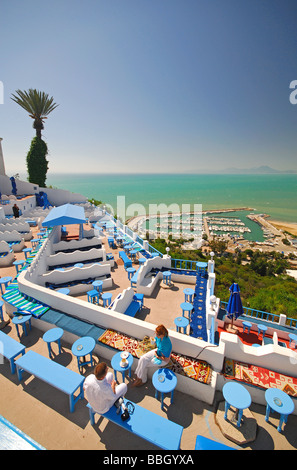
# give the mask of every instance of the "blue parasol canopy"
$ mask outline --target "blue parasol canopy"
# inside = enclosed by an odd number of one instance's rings
[[[244,313],[243,310],[240,294],[240,289],[237,283],[233,283],[230,287],[229,289],[230,291],[230,295],[228,303],[226,308],[227,316],[228,318],[233,320],[238,318],[238,317]]]
[[[70,204],[65,204],[58,207],[54,207],[49,213],[42,223],[42,227],[53,227],[58,225],[81,224],[86,223],[85,213],[83,207],[77,206]]]
[[[12,186],[12,194],[16,195],[17,193],[17,189],[15,179],[14,177],[10,177],[11,182]]]

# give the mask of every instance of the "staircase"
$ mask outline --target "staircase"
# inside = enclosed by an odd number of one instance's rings
[[[190,321],[190,336],[196,338],[206,341],[208,341],[207,329],[206,324],[206,301],[207,279],[207,273],[197,273],[196,278],[195,292],[194,297],[193,308]]]

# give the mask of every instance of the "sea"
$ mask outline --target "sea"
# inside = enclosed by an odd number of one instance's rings
[[[164,205],[177,204],[181,207],[182,204],[202,204],[202,211],[233,208],[251,208],[257,213],[264,213],[269,215],[271,219],[286,222],[297,222],[297,174],[286,174],[244,175],[234,174],[230,175],[222,174],[55,174],[47,173],[47,186],[52,186],[58,188],[80,193],[90,199],[96,199],[112,206],[116,212],[118,196],[125,197],[126,206],[134,203],[143,205],[148,213],[151,204]]]
[[[228,209],[241,209],[246,208],[250,210],[240,210],[229,214],[240,218],[251,230],[251,234],[245,234],[245,238],[253,240],[263,241],[263,232],[257,224],[245,217],[252,212],[268,214],[272,220],[297,223],[297,209],[296,205],[297,185],[297,174],[182,174],[47,174],[47,186],[63,189],[79,193],[90,199],[100,201],[113,209],[113,213],[117,214],[119,205],[125,205],[126,209],[132,206],[129,216],[138,215],[137,211],[139,207],[148,214],[155,214],[158,207],[157,212],[162,213],[166,212],[169,206],[179,207],[179,211],[189,207],[191,211],[198,207],[203,211],[209,211]]]

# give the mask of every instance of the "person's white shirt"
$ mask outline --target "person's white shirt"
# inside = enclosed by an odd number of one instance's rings
[[[98,380],[94,374],[89,375],[84,382],[84,390],[86,398],[88,402],[94,410],[100,414],[106,413],[111,407],[114,403],[117,397],[113,392],[110,381],[109,372],[106,377],[102,380]]]

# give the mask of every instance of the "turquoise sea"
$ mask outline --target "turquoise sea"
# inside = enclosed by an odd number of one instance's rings
[[[125,196],[126,207],[133,203],[142,204],[148,212],[150,204],[164,204],[169,205],[175,203],[179,205],[184,204],[202,204],[202,210],[250,207],[257,212],[269,214],[272,219],[287,222],[297,222],[297,209],[296,205],[297,187],[297,174],[236,175],[214,174],[68,174],[49,174],[47,178],[47,186],[51,185],[55,187],[80,193],[89,198],[93,198],[111,205],[116,213],[117,201],[117,196]]]

